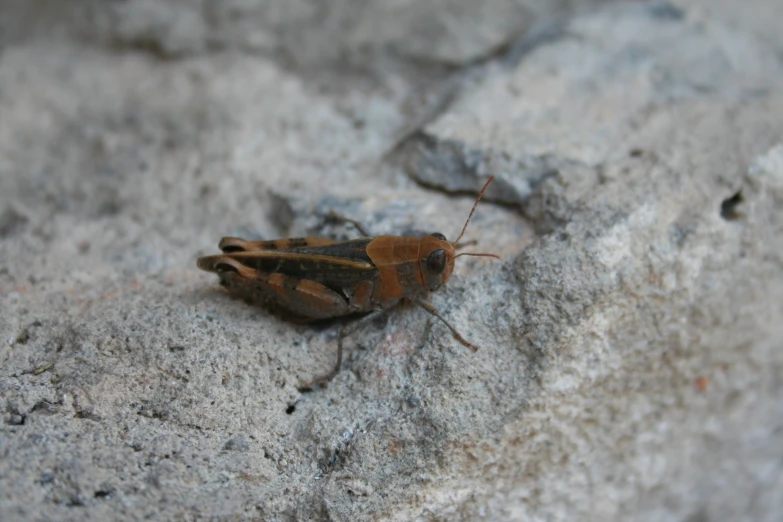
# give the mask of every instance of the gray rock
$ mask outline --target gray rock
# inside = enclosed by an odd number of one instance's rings
[[[379,27],[377,48],[408,41],[390,6],[372,3],[344,33],[322,21],[341,20],[351,1],[320,17],[310,3],[88,2],[85,20],[52,2],[35,3],[3,3],[0,19],[20,22],[0,38],[0,514],[19,520],[227,518],[277,520],[528,520],[777,520],[783,508],[783,351],[783,72],[779,1],[643,3],[615,5],[498,2],[474,14],[422,17],[422,23],[455,23],[429,46],[414,38],[394,66],[372,53],[349,52],[359,27]],[[483,181],[493,173],[498,179],[465,234],[475,250],[499,254],[503,261],[461,257],[449,286],[433,294],[433,302],[480,351],[472,354],[417,308],[401,307],[350,338],[342,371],[328,387],[302,395],[296,385],[331,367],[338,325],[294,325],[228,295],[193,263],[226,235],[266,238],[318,234],[352,237],[356,231],[328,221],[334,207],[379,234],[440,231],[455,239]],[[409,113],[402,101],[422,87],[414,70],[433,70],[427,80],[442,97],[424,117]],[[310,28],[295,67],[289,67],[282,27]],[[513,43],[519,23],[516,5],[542,23]],[[343,67],[355,71],[327,90],[316,80]],[[436,70],[443,61],[470,65],[446,77]],[[257,18],[270,21],[252,37]]]
[[[123,3],[97,3],[92,6],[91,27],[83,29],[105,40],[150,50],[166,57],[200,54],[214,50],[233,49],[282,55],[295,64],[309,66],[350,62],[357,65],[369,56],[379,57],[397,55],[410,59],[444,65],[463,65],[486,57],[522,35],[538,19],[566,13],[574,9],[572,2],[544,2],[533,0],[489,0],[480,3],[439,0],[423,3],[348,0],[329,5],[310,0],[278,0],[262,2],[231,0],[220,2],[159,2],[147,0],[131,0]],[[585,5],[597,2],[580,2]]]
[[[224,446],[224,450],[228,451],[247,452],[250,448],[250,444],[248,440],[244,437],[235,437],[228,440]]]

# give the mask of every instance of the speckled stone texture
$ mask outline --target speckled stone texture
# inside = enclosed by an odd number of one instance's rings
[[[0,14],[0,520],[501,520],[778,521],[783,509],[783,160],[783,4],[778,0],[645,2],[500,0],[481,2],[296,1],[3,0]],[[466,234],[471,250],[497,253],[502,261],[462,257],[448,286],[431,300],[480,351],[474,354],[454,340],[444,326],[414,307],[401,307],[351,336],[341,374],[325,388],[301,394],[296,386],[333,365],[340,324],[296,325],[224,293],[214,276],[196,270],[195,257],[215,252],[221,235],[254,239],[314,235],[354,238],[356,231],[328,220],[331,209],[361,221],[376,234],[458,234],[480,185],[493,173],[497,178]]]

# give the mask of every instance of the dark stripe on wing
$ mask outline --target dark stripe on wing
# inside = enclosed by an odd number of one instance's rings
[[[223,237],[219,243],[219,248],[225,253],[230,253],[256,251],[275,251],[296,249],[302,247],[318,247],[336,243],[335,240],[324,238],[313,238],[309,237],[301,238],[291,238],[261,241],[248,241],[240,238],[232,237]]]
[[[364,262],[373,265],[372,261],[366,251],[367,246],[375,238],[360,238],[355,240],[345,241],[323,246],[305,246],[293,249],[298,253],[326,256],[341,258]]]
[[[366,254],[364,246],[372,239],[365,239],[318,247],[305,247],[293,250],[277,251],[252,251],[231,253],[223,255],[235,260],[244,266],[262,273],[283,275],[293,278],[318,282],[331,289],[339,291],[348,286],[374,277],[379,273]],[[199,267],[209,270],[204,264],[200,261]],[[209,260],[213,263],[217,260]]]

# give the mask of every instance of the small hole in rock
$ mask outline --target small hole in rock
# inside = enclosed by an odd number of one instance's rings
[[[286,410],[285,409],[286,414],[290,415],[295,412],[296,408],[297,407],[293,404],[289,406],[288,406]]]
[[[740,216],[737,208],[744,200],[742,196],[741,191],[737,191],[733,196],[724,200],[721,204],[720,214],[723,219],[728,220],[737,220]]]

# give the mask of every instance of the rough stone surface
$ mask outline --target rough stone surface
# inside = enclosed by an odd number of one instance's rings
[[[0,516],[3,520],[216,519],[309,520],[778,520],[783,509],[783,69],[783,8],[778,0],[645,2],[512,2],[385,2],[340,2],[328,10],[314,2],[76,2],[67,10],[60,1],[0,3]],[[433,295],[433,302],[481,351],[470,353],[422,311],[404,306],[352,336],[342,371],[327,388],[301,394],[295,386],[333,364],[337,325],[295,325],[229,296],[193,263],[224,235],[264,238],[320,234],[351,238],[356,232],[327,220],[332,208],[363,222],[375,233],[459,233],[476,190],[491,173],[498,179],[466,232],[474,250],[498,253],[502,262],[462,257],[450,285]],[[423,88],[434,96],[412,112]]]

